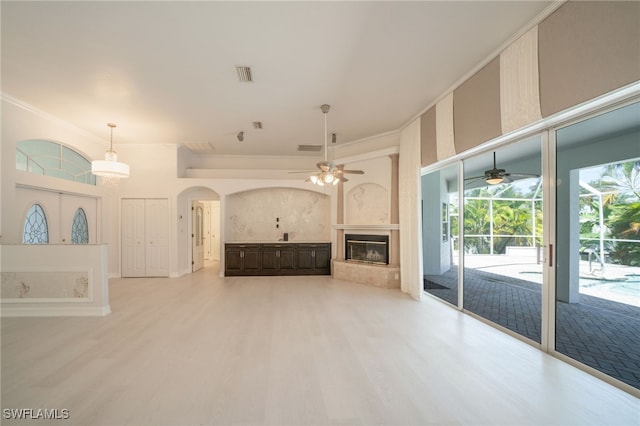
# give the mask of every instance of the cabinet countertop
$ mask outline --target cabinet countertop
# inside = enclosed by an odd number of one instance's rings
[[[297,244],[327,244],[332,242],[330,241],[306,240],[290,240],[288,241],[263,240],[259,241],[225,241],[225,244]]]

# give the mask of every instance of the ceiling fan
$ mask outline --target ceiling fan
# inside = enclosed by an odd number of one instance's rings
[[[467,182],[483,179],[486,183],[490,185],[494,185],[502,183],[509,183],[513,182],[516,178],[537,178],[541,176],[537,174],[509,173],[507,173],[505,169],[501,169],[497,168],[496,161],[496,154],[497,153],[493,152],[493,168],[485,171],[483,176],[477,176],[463,179]]]
[[[340,182],[346,182],[349,180],[343,176],[346,174],[364,174],[364,171],[360,170],[345,170],[343,165],[339,165],[332,161],[328,161],[327,134],[327,114],[330,108],[329,104],[323,104],[320,109],[324,115],[324,161],[319,162],[315,165],[318,167],[318,171],[305,171],[289,172],[292,173],[314,173],[305,181],[310,181],[316,185],[323,186],[326,184],[331,184],[336,185]]]

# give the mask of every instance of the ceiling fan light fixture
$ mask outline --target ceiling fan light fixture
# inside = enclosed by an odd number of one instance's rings
[[[504,180],[504,178],[500,176],[496,176],[492,177],[489,177],[486,179],[486,183],[490,185],[494,185],[502,183]]]
[[[117,154],[113,148],[113,129],[117,126],[112,123],[107,123],[107,126],[111,128],[110,143],[110,148],[105,153],[104,160],[94,160],[91,164],[91,172],[95,175],[108,178],[125,178],[129,177],[130,169],[128,164],[117,161]]]

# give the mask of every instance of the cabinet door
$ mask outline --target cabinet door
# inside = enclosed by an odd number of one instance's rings
[[[260,255],[260,250],[258,246],[253,247],[248,247],[243,250],[243,270],[246,272],[259,272],[261,268]]]
[[[278,256],[279,254],[279,248],[263,246],[262,251],[262,269],[264,273],[275,272],[280,269]]]
[[[285,247],[280,250],[279,259],[279,265],[281,273],[293,272],[296,268],[295,255],[295,251],[293,247]]]
[[[297,248],[297,268],[300,270],[313,269],[314,265],[313,260],[313,250],[312,246],[308,245],[304,245],[300,244]]]
[[[242,270],[242,264],[241,249],[237,247],[231,246],[227,246],[225,253],[225,275],[228,275],[241,272]]]
[[[121,265],[121,275],[124,277],[144,277],[146,273],[145,236],[145,199],[122,199],[122,242]]]
[[[323,245],[315,249],[314,254],[314,269],[325,271],[330,271],[330,247]]]

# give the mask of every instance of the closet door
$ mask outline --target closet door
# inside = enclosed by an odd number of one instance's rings
[[[122,256],[122,277],[142,277],[146,276],[145,237],[145,199],[122,199]]]
[[[145,203],[146,265],[146,276],[169,276],[169,271],[168,267],[169,261],[169,227],[168,218],[169,212],[168,199],[146,199]]]
[[[168,199],[122,199],[122,277],[132,277],[168,276],[169,248]]]

